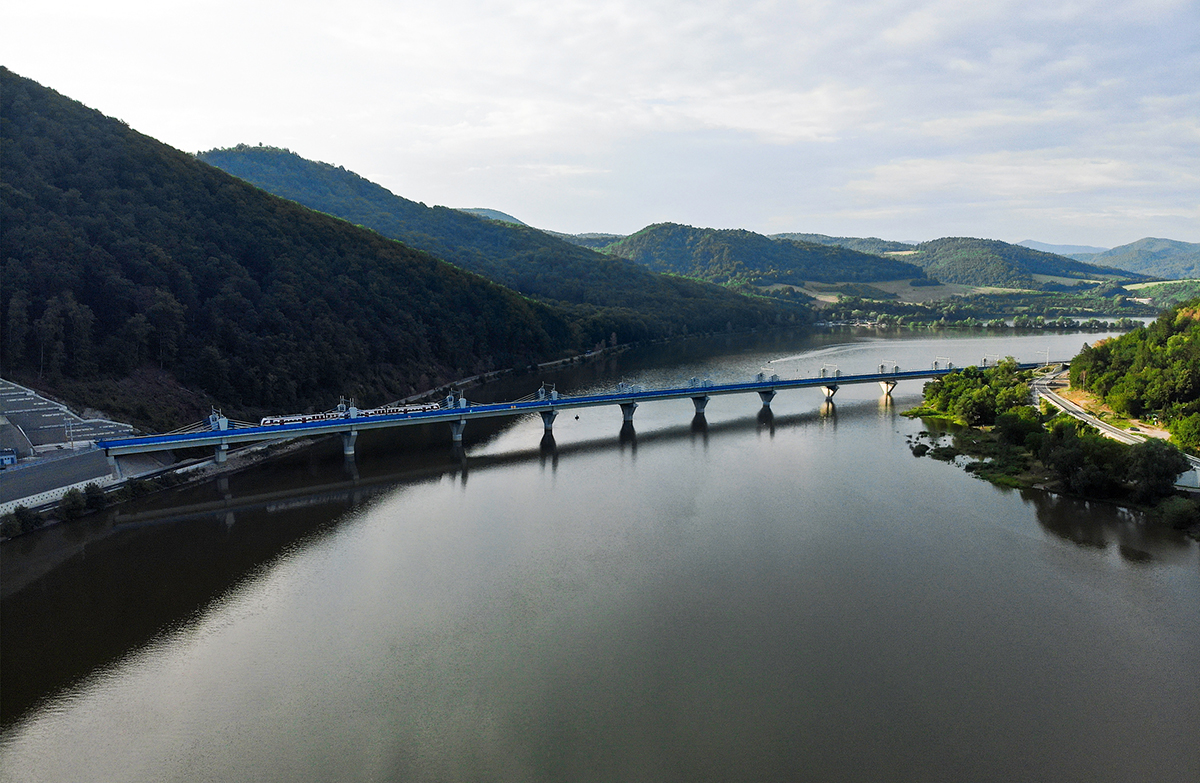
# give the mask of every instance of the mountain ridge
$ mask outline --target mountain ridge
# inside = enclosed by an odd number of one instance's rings
[[[1195,278],[1200,277],[1200,243],[1191,243],[1161,238],[1147,237],[1097,254],[1072,254],[1072,258],[1090,263],[1101,263],[1141,274],[1174,279]]]
[[[786,318],[806,319],[807,312],[788,304],[786,314],[775,305],[697,281],[659,275],[631,261],[583,248],[531,227],[483,219],[452,208],[425,205],[397,195],[358,174],[330,164],[311,161],[283,148],[239,146],[200,153],[199,158],[268,192],[378,232],[534,298],[566,309],[580,326],[586,343],[608,340],[614,331],[623,342],[690,332],[763,325]]]
[[[920,269],[908,263],[835,246],[772,238],[742,229],[723,229],[701,228],[672,223],[661,223],[649,226],[608,246],[606,252],[629,258],[656,271],[685,275],[728,285],[747,284],[757,286],[785,285],[800,286],[808,281],[827,282],[865,282],[925,277]]]

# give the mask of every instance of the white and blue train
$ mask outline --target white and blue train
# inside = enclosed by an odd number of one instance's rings
[[[442,405],[438,403],[407,405],[391,405],[370,409],[361,409],[342,403],[334,410],[322,413],[284,415],[263,417],[259,426],[271,426],[287,424],[316,422],[352,418],[364,418],[388,415],[407,414],[425,412],[441,409]]]

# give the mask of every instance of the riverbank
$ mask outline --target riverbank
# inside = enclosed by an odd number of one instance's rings
[[[908,447],[915,457],[927,457],[952,464],[976,477],[1002,487],[1040,491],[1084,501],[1101,503],[1142,513],[1144,518],[1183,532],[1194,540],[1200,541],[1200,489],[1176,485],[1172,493],[1153,502],[1138,502],[1128,486],[1121,486],[1121,496],[1075,491],[1062,475],[1062,469],[1048,465],[1031,450],[1009,443],[992,427],[969,427],[948,414],[929,410],[923,406],[901,413],[910,418],[919,418],[930,427],[907,439]],[[1114,479],[1112,485],[1125,484]]]

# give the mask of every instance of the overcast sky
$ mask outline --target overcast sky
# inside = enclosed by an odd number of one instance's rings
[[[790,231],[917,240],[959,235],[1113,247],[1150,235],[1200,243],[1200,3],[1195,0],[897,0],[773,1],[373,0],[258,2],[140,0],[4,2],[0,15],[0,55],[5,66],[167,143],[191,152],[241,143],[274,145],[352,170],[402,196],[430,204],[500,209],[538,227],[570,232],[627,233],[660,221],[770,233]]]

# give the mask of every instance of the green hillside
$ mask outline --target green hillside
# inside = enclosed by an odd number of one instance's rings
[[[460,376],[550,357],[584,344],[575,318],[379,235],[275,197],[3,68],[0,72],[0,255],[4,260],[0,308],[3,374],[159,428],[197,418],[210,400],[239,415],[329,407],[344,393],[370,404],[384,402]]]
[[[1136,417],[1157,413],[1180,445],[1194,451],[1200,449],[1200,298],[1170,308],[1148,326],[1093,346],[1085,345],[1082,351],[1071,363],[1071,383],[1100,395],[1118,413]]]
[[[398,196],[352,172],[324,163],[309,161],[283,148],[241,146],[202,153],[199,158],[267,191],[398,240],[523,293],[567,309],[588,347],[616,332],[621,342],[680,333],[759,325],[785,318],[778,306],[698,282],[655,274],[635,263],[580,247],[530,227],[482,219],[453,208],[431,207]],[[786,315],[805,317],[805,312],[794,305]]]
[[[903,256],[906,260],[923,268],[928,275],[944,282],[967,285],[1038,290],[1059,290],[1076,285],[1076,281],[1118,280],[1131,281],[1146,280],[1146,276],[1120,270],[1087,264],[1057,255],[995,240],[958,237],[949,237],[918,244],[916,254]],[[1066,281],[1038,280],[1035,276],[1062,278]]]
[[[828,282],[865,282],[923,277],[920,269],[904,262],[858,252],[835,246],[774,239],[745,230],[700,229],[678,224],[664,223],[650,226],[609,246],[606,251],[640,263],[655,271],[688,276],[725,285],[742,285],[767,286],[775,284],[798,286],[807,281]]]
[[[820,234],[796,233],[782,233],[770,235],[771,239],[784,239],[826,245],[834,245],[861,252],[879,255],[888,252],[900,252],[914,250],[914,246],[906,243],[876,238],[837,237]]]
[[[1200,278],[1200,243],[1191,243],[1159,238],[1144,238],[1135,242],[1096,254],[1072,254],[1072,258],[1095,264],[1101,264],[1141,274],[1170,279]]]

